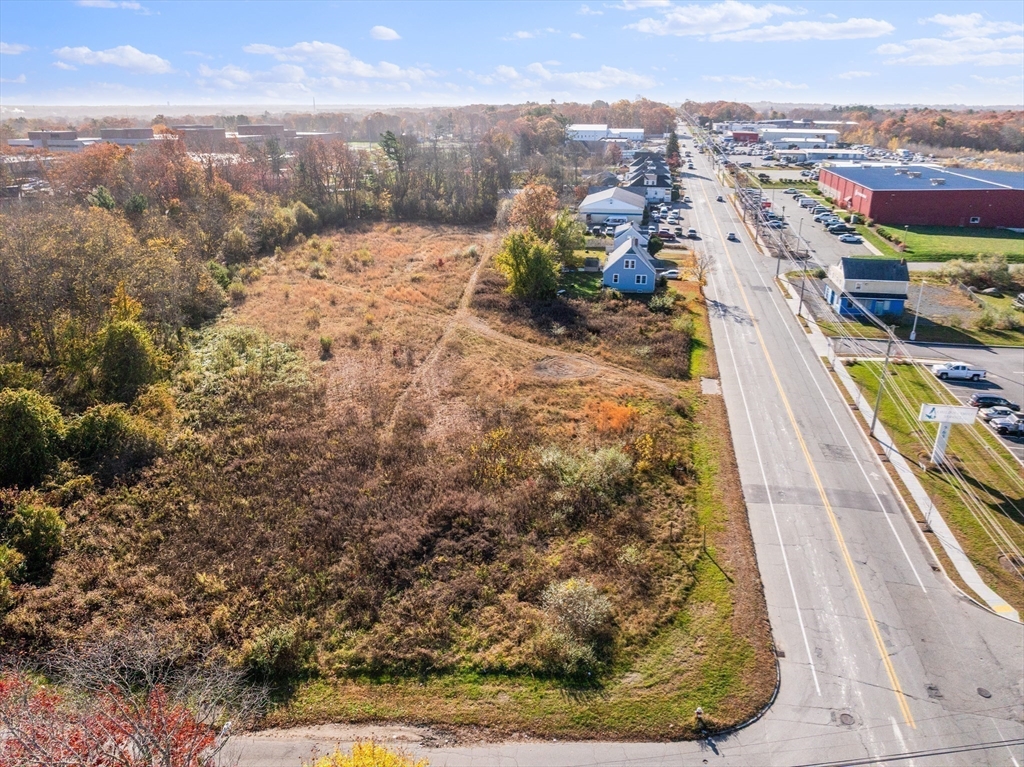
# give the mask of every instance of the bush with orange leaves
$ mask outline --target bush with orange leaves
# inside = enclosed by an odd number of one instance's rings
[[[585,406],[586,415],[591,419],[599,433],[622,433],[633,423],[637,414],[635,409],[628,405],[620,405],[611,401],[591,402]]]
[[[304,767],[428,767],[428,760],[415,760],[401,752],[394,752],[373,742],[368,742],[358,742],[353,745],[351,754],[343,754],[339,749],[330,755],[322,757],[304,765]]]

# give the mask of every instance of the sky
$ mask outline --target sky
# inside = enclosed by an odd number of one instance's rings
[[[641,96],[674,104],[687,99],[786,103],[1019,105],[1024,99],[1024,2],[777,2],[634,0],[611,2],[197,2],[137,0],[0,0],[0,103],[7,112],[12,105],[244,105],[321,106],[350,104],[405,105],[613,100]]]

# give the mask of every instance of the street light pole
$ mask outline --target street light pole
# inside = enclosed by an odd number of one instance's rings
[[[878,415],[886,378],[893,337],[892,326],[889,331],[886,353],[875,404],[873,411],[873,415],[871,425],[869,431],[869,437],[873,437],[874,429],[878,419]]]
[[[925,282],[923,279],[919,294],[919,295],[915,310],[914,320],[912,330],[910,334],[910,341],[916,341],[916,328],[919,315],[920,306],[923,293]]]
[[[905,253],[908,249],[909,225],[905,225],[905,235],[903,243]]]
[[[800,317],[802,310],[802,306],[804,302],[804,294],[806,283],[807,276],[806,273],[806,260],[803,263],[801,287],[800,298],[798,309],[798,317]]]

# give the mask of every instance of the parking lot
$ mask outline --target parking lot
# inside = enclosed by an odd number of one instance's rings
[[[856,244],[841,243],[837,236],[830,234],[823,225],[814,221],[814,216],[809,209],[801,208],[799,204],[793,200],[791,195],[785,195],[783,190],[767,190],[769,200],[773,200],[773,208],[783,214],[790,230],[794,236],[799,235],[803,247],[807,248],[811,260],[823,267],[838,263],[842,256],[863,257],[874,255],[864,243]]]

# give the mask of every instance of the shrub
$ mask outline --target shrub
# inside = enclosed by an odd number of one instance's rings
[[[227,290],[228,296],[233,303],[241,303],[247,297],[247,290],[245,286],[242,282],[236,280],[230,283]]]
[[[303,767],[428,767],[428,760],[414,760],[410,757],[400,752],[394,752],[369,740],[369,742],[357,742],[353,744],[351,754],[343,754],[339,749],[330,755],[321,757],[310,763],[304,763]]]
[[[675,301],[675,297],[671,293],[665,292],[651,298],[647,306],[651,312],[657,313],[670,314],[673,308]]]
[[[162,366],[162,360],[147,330],[137,320],[110,320],[100,333],[95,345],[98,362],[99,383],[104,394],[112,400],[127,403],[133,402],[140,389],[156,380]]]
[[[597,666],[597,656],[592,646],[565,632],[545,626],[539,632],[533,643],[533,653],[541,668],[550,674],[576,676]]]
[[[310,264],[308,273],[311,278],[316,279],[326,279],[328,272],[325,266],[321,262],[315,261]]]
[[[319,216],[302,201],[297,201],[291,208],[297,228],[302,233],[306,235],[310,235],[318,229],[320,225],[320,221]]]
[[[252,247],[248,237],[244,231],[239,227],[235,227],[225,234],[222,246],[222,250],[226,263],[231,264],[241,262],[249,259],[252,254]]]
[[[251,640],[247,641],[243,646],[243,663],[256,678],[262,681],[281,683],[294,678],[303,671],[312,649],[293,626],[272,625],[266,627]]]
[[[976,329],[985,331],[990,330],[996,325],[996,313],[991,307],[985,306],[980,315],[976,318],[974,322]]]
[[[39,373],[26,369],[22,363],[0,363],[0,389],[10,388],[13,389],[19,388],[30,389],[36,389],[42,382],[42,377]]]
[[[65,427],[60,413],[49,398],[38,392],[26,389],[2,389],[0,395],[0,485],[26,487],[36,484],[56,465]]]
[[[574,638],[584,641],[591,641],[607,628],[611,617],[611,605],[608,599],[600,593],[594,585],[582,578],[571,578],[561,582],[548,584],[542,595],[543,608],[550,614],[557,626]]]
[[[154,431],[148,427],[142,419],[132,416],[122,404],[94,406],[69,425],[65,443],[69,456],[75,459],[84,471],[96,474],[101,482],[108,485],[116,477],[146,464],[159,453],[159,442]]]
[[[320,344],[320,356],[321,360],[325,360],[330,357],[333,344],[333,339],[329,336],[320,336],[319,342]]]
[[[207,267],[214,280],[222,289],[227,290],[231,282],[231,275],[229,271],[225,266],[214,260],[210,260],[207,264]]]
[[[60,551],[65,525],[56,509],[43,505],[36,505],[26,502],[19,502],[15,507],[13,514],[6,522],[4,534],[7,543],[23,557],[23,575],[21,579],[31,582],[36,582],[48,576],[53,563]]]

